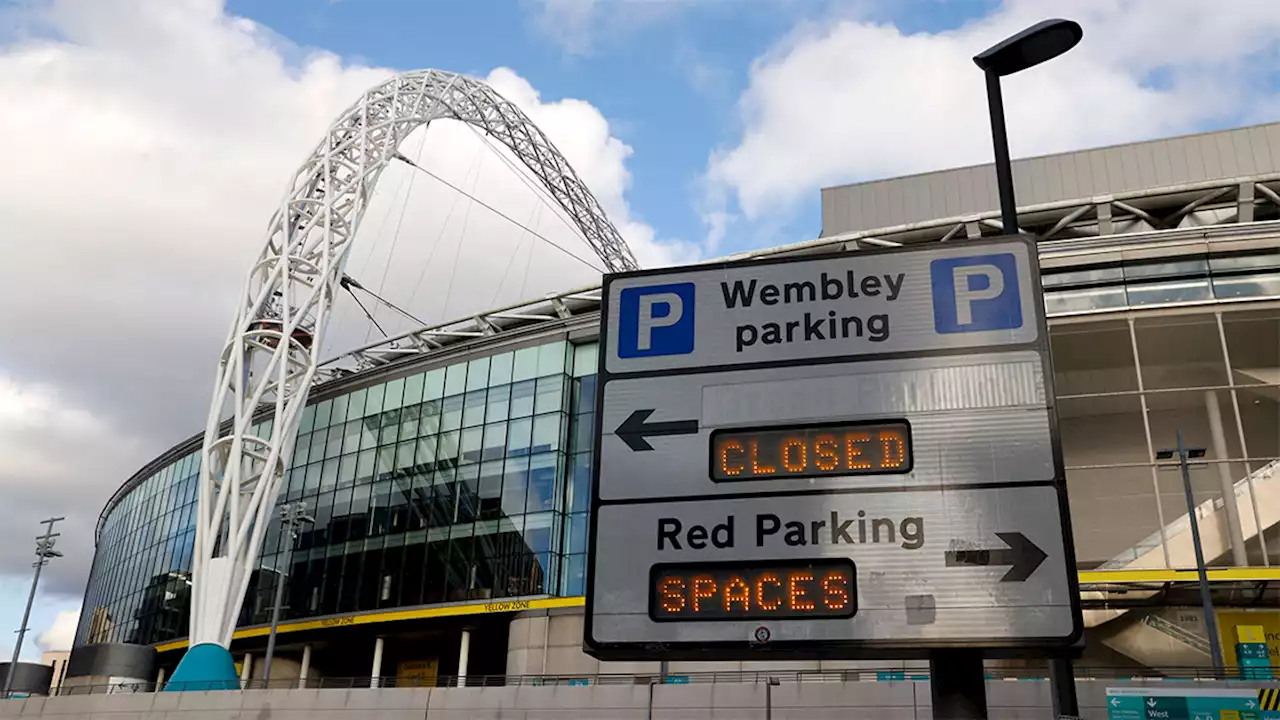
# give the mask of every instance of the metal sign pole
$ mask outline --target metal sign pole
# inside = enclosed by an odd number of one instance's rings
[[[958,649],[935,652],[930,658],[930,683],[932,702],[932,715],[935,720],[986,720],[988,716],[983,657],[981,650]]]
[[[1001,77],[1017,73],[1054,58],[1068,51],[1082,39],[1083,31],[1079,24],[1069,20],[1053,19],[1041,22],[1005,39],[974,57],[975,64],[984,71],[987,92],[1003,232],[1008,235],[1019,234],[1012,168],[1000,81]],[[1077,715],[1079,711],[1073,669],[1069,658],[1051,656],[1049,660],[1054,709],[1058,715]]]
[[[1224,662],[1220,644],[1215,611],[1208,581],[1195,504],[1188,463],[1189,450],[1185,443],[1180,427],[1177,431],[1177,451],[1186,501],[1196,561],[1199,588],[1206,631],[1211,649],[1211,658],[1216,678],[1221,679],[1225,677]],[[1225,501],[1235,502],[1235,498],[1224,498]]]

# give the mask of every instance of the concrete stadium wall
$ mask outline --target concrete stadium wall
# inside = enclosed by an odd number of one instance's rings
[[[644,720],[647,716],[648,687],[642,686],[539,687],[322,690],[274,690],[75,696],[0,701],[0,717],[60,720],[87,718],[94,720],[331,720],[377,717],[382,720]],[[926,720],[932,717],[928,682],[788,683],[773,690],[773,717],[779,720]],[[656,686],[653,720],[754,720],[764,718],[765,689],[762,685],[720,684]],[[1048,682],[994,681],[987,683],[990,720],[1041,720],[1052,717]],[[1082,718],[1106,720],[1105,688],[1144,684],[1112,680],[1079,681]],[[1188,681],[1177,686],[1222,687],[1228,683]],[[1261,687],[1259,683],[1231,683],[1235,687]],[[1175,683],[1147,683],[1167,687]]]

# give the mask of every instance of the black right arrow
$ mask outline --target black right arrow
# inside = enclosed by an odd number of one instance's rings
[[[1046,553],[1028,539],[1021,533],[1015,532],[995,533],[1009,547],[1005,549],[963,550],[946,551],[946,567],[965,566],[1011,566],[999,582],[1024,582],[1042,563],[1047,557]]]
[[[642,409],[633,411],[617,428],[614,433],[634,451],[648,451],[653,449],[652,445],[647,441],[646,437],[673,435],[694,434],[698,433],[698,420],[688,420],[646,423],[647,418],[654,413],[656,409]]]

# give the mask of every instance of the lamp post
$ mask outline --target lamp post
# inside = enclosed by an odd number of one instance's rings
[[[37,537],[35,571],[31,588],[20,627],[17,631],[18,637],[13,651],[12,658],[7,670],[4,682],[3,693],[0,697],[9,698],[15,673],[27,627],[42,568],[50,558],[63,556],[61,552],[54,549],[55,540],[61,533],[52,533],[52,528],[55,523],[64,520],[64,517],[56,517],[40,521],[47,526],[44,534]]]
[[[1188,459],[1203,459],[1207,450],[1203,447],[1186,447],[1180,428],[1177,432],[1177,446],[1173,448],[1165,448],[1156,451],[1156,460],[1170,460],[1176,458],[1181,472],[1195,555],[1199,586],[1206,631],[1210,646],[1211,657],[1216,678],[1221,679],[1225,677],[1224,661],[1218,633],[1216,618],[1208,581],[1190,476]]]
[[[1049,19],[1033,25],[974,56],[973,62],[984,71],[994,152],[1002,231],[1006,235],[1019,235],[1011,160],[1006,129],[1000,78],[1031,68],[1065,53],[1079,43],[1083,36],[1083,30],[1077,22],[1063,19]],[[1055,714],[1073,716],[1079,714],[1073,670],[1069,658],[1052,658],[1049,662]],[[949,663],[938,663],[940,669],[944,669]],[[984,687],[971,690],[986,693]]]
[[[1032,67],[1059,56],[1078,44],[1083,35],[1082,27],[1073,21],[1060,19],[1050,19],[1032,26],[1006,39],[975,56],[972,61],[985,72],[987,94],[995,157],[995,165],[1003,231],[1007,235],[1018,233],[1016,206],[1011,164],[1005,122],[1000,78]]]
[[[279,507],[283,533],[288,533],[289,539],[282,570],[277,573],[271,623],[263,669],[263,688],[268,688],[274,652],[285,581],[285,571],[289,568],[298,535],[298,528],[305,523],[314,523],[315,519],[307,514],[307,505],[303,500],[295,503],[287,503]]]

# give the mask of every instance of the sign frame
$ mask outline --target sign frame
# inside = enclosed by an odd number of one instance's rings
[[[701,660],[710,661],[745,661],[763,659],[832,659],[865,660],[923,659],[942,649],[979,649],[988,658],[1075,657],[1084,631],[1057,405],[1037,246],[1033,240],[1022,235],[993,237],[953,243],[978,253],[1016,242],[1025,246],[1030,269],[1032,305],[1037,334],[1033,342],[1004,345],[997,349],[953,348],[919,351],[713,365],[616,373],[608,371],[612,285],[620,280],[787,264],[810,263],[867,256],[888,256],[920,252],[934,245],[818,253],[751,260],[735,260],[607,274],[603,278],[600,311],[601,315],[594,419],[588,543],[588,571],[584,612],[583,648],[586,653],[605,661]],[[602,444],[607,431],[603,424],[606,385],[613,380],[663,376],[679,376],[741,370],[855,363],[924,357],[951,357],[1023,350],[1036,352],[1042,358],[1054,473],[1052,481],[1018,484],[1050,486],[1056,491],[1073,631],[1064,637],[978,638],[959,640],[822,640],[754,642],[745,637],[740,641],[679,642],[597,642],[593,634],[599,523]],[[809,494],[846,494],[857,490],[831,489],[824,491],[723,494],[611,501],[607,504],[653,504],[665,502],[717,501],[733,498]],[[988,483],[978,487],[1008,486],[1013,483]],[[957,489],[976,487],[968,484],[945,487]],[[651,571],[647,567],[642,574],[647,579]]]

